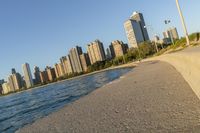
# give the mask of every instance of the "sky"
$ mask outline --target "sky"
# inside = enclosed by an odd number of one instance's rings
[[[127,40],[124,29],[123,24],[130,16],[135,11],[143,13],[146,24],[150,27],[148,31],[150,36],[157,34],[162,36],[162,32],[171,25],[177,27],[180,36],[184,36],[179,16],[176,6],[175,0],[0,0],[0,55],[1,59],[0,64],[0,79],[5,78],[11,73],[11,68],[15,68],[18,72],[22,73],[21,65],[26,62],[30,64],[32,72],[35,65],[43,69],[47,66],[51,66],[60,60],[59,58],[68,54],[69,49],[77,45],[81,46],[86,53],[86,45],[94,40],[99,39],[103,42],[106,49],[112,40],[121,40],[127,43]],[[200,31],[200,14],[199,12],[200,0],[179,0],[185,19],[188,28],[188,32],[191,33]],[[167,26],[163,23],[165,19],[171,19],[171,24]]]

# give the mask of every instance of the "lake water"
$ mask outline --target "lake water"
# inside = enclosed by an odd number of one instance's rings
[[[70,80],[65,81],[36,89],[29,90],[19,93],[9,95],[4,97],[0,97],[0,133],[13,133],[18,129],[28,124],[32,123],[36,120],[50,114],[51,113],[56,111],[69,103],[74,101],[88,94],[96,89],[101,87],[106,84],[118,78],[133,69],[127,68],[125,69],[119,69],[111,70],[99,73],[92,75]]]

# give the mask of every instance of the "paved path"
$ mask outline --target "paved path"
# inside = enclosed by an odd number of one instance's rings
[[[56,112],[44,118],[37,121],[31,125],[27,126],[19,131],[21,133],[102,133],[149,132],[155,133],[156,132],[200,132],[200,102],[189,86],[178,72],[173,67],[166,63],[155,61],[141,64],[123,77],[101,88]]]

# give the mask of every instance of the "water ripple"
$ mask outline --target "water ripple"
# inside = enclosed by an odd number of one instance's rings
[[[18,129],[28,124],[32,123],[38,119],[50,114],[51,113],[56,111],[69,103],[74,101],[98,88],[103,86],[108,83],[118,78],[132,69],[115,69],[117,70],[112,70],[96,74],[75,79],[71,80],[67,80],[63,82],[57,83],[39,88],[26,91],[18,93],[3,97],[0,97],[0,133],[13,133]]]

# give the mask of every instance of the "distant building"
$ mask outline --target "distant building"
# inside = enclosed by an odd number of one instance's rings
[[[52,82],[53,81],[57,78],[56,77],[55,69],[50,67],[46,67],[47,77],[48,75],[48,81]]]
[[[11,73],[14,74],[16,73],[16,70],[13,68],[12,67]]]
[[[112,42],[111,43],[110,47],[109,45],[112,57],[113,58],[122,56],[127,53],[128,47],[128,45],[123,43],[122,41],[117,40]]]
[[[144,41],[148,41],[149,40],[149,36],[147,30],[148,29],[144,27],[146,26],[144,18],[142,13],[136,12],[134,12],[131,17],[132,20],[136,20],[140,25],[142,32],[144,40]]]
[[[172,36],[172,38],[176,40],[177,39],[179,39],[179,36],[176,28],[174,27],[172,27],[172,28],[168,30],[171,32]]]
[[[137,12],[134,12],[132,16],[124,23],[124,27],[126,32],[127,38],[130,46],[133,47],[137,48],[138,46],[141,42],[148,41],[149,39],[148,33],[146,28],[145,26],[145,22],[142,14]]]
[[[23,88],[23,83],[21,75],[18,73],[16,73],[15,69],[12,69],[12,74],[8,77],[8,81],[11,93],[12,92],[17,91]]]
[[[2,87],[3,89],[2,94],[9,94],[7,93],[11,92],[11,91],[9,83],[3,83]]]
[[[155,35],[153,40],[154,42],[158,42],[160,40],[159,36]]]
[[[30,67],[28,63],[26,63],[22,65],[23,72],[24,74],[24,78],[26,85],[27,88],[33,87],[34,84],[33,83],[32,75],[31,72]]]
[[[10,89],[10,92],[14,92],[15,91],[14,80],[12,76],[13,75],[9,75],[8,77],[8,81]]]
[[[12,74],[12,75],[14,82],[14,86],[15,88],[14,87],[15,91],[17,91],[23,88],[23,83],[21,75],[18,73],[14,73],[16,74]]]
[[[40,72],[40,71],[39,67],[35,66],[34,69],[34,74],[35,80],[35,84],[40,84],[41,83]]]
[[[56,78],[58,78],[62,76],[63,76],[63,71],[61,63],[56,64],[58,63],[56,63],[54,66],[55,71],[56,75]]]
[[[170,28],[166,31],[164,32],[163,33],[164,38],[171,38],[171,37],[175,40],[179,39],[179,36],[176,28],[174,27]]]
[[[83,70],[85,73],[88,69],[88,65],[89,67],[90,63],[89,55],[85,53],[84,53],[80,55],[80,59]]]
[[[83,70],[80,59],[80,55],[84,52],[82,52],[82,48],[78,46],[77,46],[74,48],[70,49],[69,53],[70,59],[72,66],[74,74],[75,73],[79,73],[83,72]]]
[[[0,80],[0,94],[3,94],[3,90],[2,85],[6,82],[3,80],[4,79]]]
[[[46,84],[44,83],[48,83],[48,75],[46,70],[44,71],[40,71],[40,75],[41,83]]]
[[[108,60],[112,59],[112,57],[110,47],[106,49],[106,59]]]
[[[60,62],[62,66],[64,74],[68,74],[67,63],[67,58],[68,57],[64,56],[60,58]]]
[[[91,64],[93,64],[99,61],[105,61],[106,59],[105,51],[103,45],[103,43],[98,40],[95,40],[95,41],[89,44],[88,43],[87,50],[90,60]]]
[[[5,83],[4,79],[3,79],[1,81],[0,79],[0,84],[1,86],[4,82]]]
[[[69,55],[66,56],[67,60],[67,70],[68,74],[72,74],[74,72],[73,69],[70,57]]]
[[[140,25],[137,21],[129,19],[130,20],[127,20],[124,24],[125,29],[128,41],[130,46],[136,48],[137,48],[140,43],[143,42],[144,42],[144,40],[143,35],[141,30]]]
[[[163,37],[166,38],[172,38],[170,36],[170,32],[168,31],[164,31],[163,33]]]

